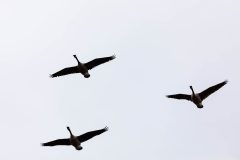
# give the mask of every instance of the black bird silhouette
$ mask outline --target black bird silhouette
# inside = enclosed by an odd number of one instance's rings
[[[192,95],[180,94],[171,95],[167,95],[168,98],[183,99],[191,101],[199,108],[203,108],[202,101],[207,98],[207,97],[213,93],[218,90],[226,84],[227,84],[228,81],[223,81],[225,82],[222,82],[218,84],[208,88],[208,89],[205,90],[200,93],[195,93],[192,86],[190,86],[191,92],[192,90]]]
[[[97,58],[89,62],[85,63],[81,63],[78,59],[76,55],[73,55],[76,60],[77,60],[78,64],[77,66],[76,66],[65,68],[55,73],[50,75],[51,79],[52,78],[60,76],[69,75],[67,74],[81,73],[85,78],[89,78],[90,76],[89,72],[87,72],[97,66],[107,62],[116,58],[116,57],[117,56],[113,55],[109,57]]]
[[[68,130],[70,134],[70,138],[63,139],[59,139],[52,141],[44,143],[42,143],[42,146],[48,146],[65,145],[70,145],[74,146],[76,150],[80,150],[82,149],[81,144],[82,143],[90,139],[107,131],[108,131],[108,127],[106,127],[102,129],[88,132],[79,136],[74,136],[71,131],[69,127],[67,127],[67,131]]]

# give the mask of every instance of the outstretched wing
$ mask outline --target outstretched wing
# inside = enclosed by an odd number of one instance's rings
[[[95,67],[102,64],[107,62],[116,58],[116,57],[114,54],[113,56],[100,58],[95,59],[89,62],[85,63],[85,67],[86,66],[88,70],[90,70]]]
[[[55,73],[50,75],[51,79],[52,78],[65,75],[69,74],[78,73],[79,73],[79,70],[77,66],[73,66],[75,67],[71,67],[65,68]]]
[[[166,97],[170,98],[179,99],[183,99],[191,101],[191,96],[190,95],[182,94],[177,94],[173,95],[167,95]]]
[[[108,130],[108,127],[105,127],[105,128],[98,130],[88,132],[79,136],[78,135],[78,139],[80,142],[84,142],[92,138],[105,132]]]
[[[205,90],[200,93],[199,94],[200,98],[203,100],[213,93],[218,90],[226,84],[227,84],[228,81],[223,81],[225,82],[222,82],[218,84],[208,88],[208,89]]]
[[[63,145],[70,145],[70,140],[68,139],[58,139],[56,140],[44,143],[42,143],[42,146],[50,146]]]

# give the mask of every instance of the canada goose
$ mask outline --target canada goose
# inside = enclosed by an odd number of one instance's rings
[[[214,92],[221,88],[222,87],[226,84],[227,84],[228,81],[223,81],[225,82],[222,82],[216,85],[212,86],[205,90],[200,93],[195,93],[192,86],[190,86],[191,92],[192,90],[192,95],[180,94],[171,95],[167,95],[168,98],[183,99],[191,101],[199,108],[203,108],[202,101]]]
[[[85,78],[89,78],[90,77],[90,73],[89,75],[88,71],[97,66],[107,62],[116,58],[116,57],[117,56],[113,55],[109,57],[97,58],[93,60],[86,63],[81,63],[78,59],[76,55],[73,55],[76,60],[77,60],[78,64],[77,66],[76,66],[65,68],[55,73],[50,75],[51,79],[52,78],[65,75],[70,74],[77,73],[81,73]]]
[[[70,138],[63,139],[59,139],[52,141],[44,143],[42,143],[42,146],[48,146],[65,145],[70,145],[74,146],[76,150],[80,150],[82,149],[81,144],[82,143],[90,139],[107,131],[108,129],[108,127],[106,127],[102,129],[88,132],[79,136],[74,136],[71,131],[69,127],[67,127],[67,131],[68,130],[70,134]]]

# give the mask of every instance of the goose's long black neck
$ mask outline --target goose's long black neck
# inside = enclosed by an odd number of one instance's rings
[[[81,64],[76,55],[73,55],[76,60],[77,60],[78,64]]]
[[[69,132],[72,137],[73,135],[69,127],[67,127],[67,129]]]
[[[192,86],[190,86],[190,88],[192,92],[193,95],[195,95],[195,93]]]

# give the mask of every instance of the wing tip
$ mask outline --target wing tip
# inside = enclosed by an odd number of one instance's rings
[[[111,58],[112,60],[116,58],[116,54],[115,54],[111,56]]]
[[[166,95],[167,98],[171,98],[171,95]]]
[[[104,127],[104,129],[102,130],[107,131],[110,129],[107,127],[108,126]]]
[[[226,80],[222,83],[227,84],[228,82],[228,80]]]

